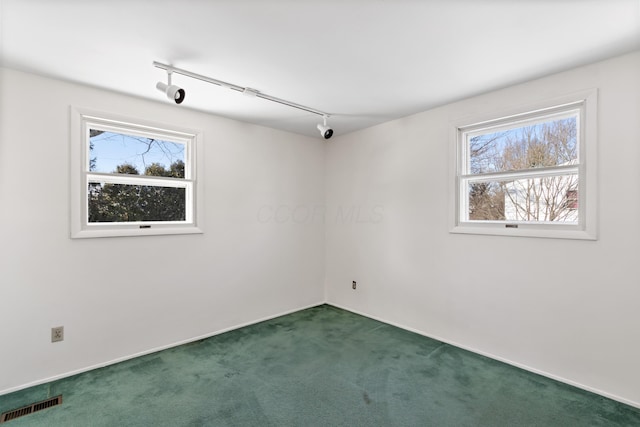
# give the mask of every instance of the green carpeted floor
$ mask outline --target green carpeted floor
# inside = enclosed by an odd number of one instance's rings
[[[640,410],[421,336],[329,306],[324,305],[189,344],[0,397],[0,413],[62,393],[63,404],[6,422],[7,427],[39,426],[376,426],[640,426]]]

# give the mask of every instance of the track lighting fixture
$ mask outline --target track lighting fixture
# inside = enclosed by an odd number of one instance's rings
[[[324,139],[329,139],[332,137],[333,133],[333,129],[328,126],[327,125],[327,115],[323,115],[323,124],[318,124],[317,127]]]
[[[327,126],[327,118],[330,116],[324,112],[262,93],[258,90],[229,83],[164,64],[155,61],[153,65],[158,68],[166,70],[168,78],[168,83],[157,82],[156,88],[166,94],[168,98],[173,100],[178,104],[182,103],[185,97],[185,91],[177,86],[171,84],[171,76],[173,72],[189,77],[236,91],[252,97],[257,97],[311,113],[322,116],[324,120],[324,124],[318,124],[317,127],[324,139],[329,139],[333,134],[333,130]]]
[[[171,83],[171,71],[167,70],[167,84],[160,82],[156,83],[156,88],[162,92],[164,92],[169,99],[173,100],[176,104],[180,104],[184,101],[185,97],[185,90]]]

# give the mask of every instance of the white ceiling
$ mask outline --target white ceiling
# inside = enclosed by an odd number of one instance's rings
[[[155,88],[156,81],[165,80],[165,72],[152,66],[154,60],[331,113],[330,124],[339,135],[457,100],[616,55],[640,49],[640,0],[258,0],[213,1],[179,0],[0,0],[0,53],[3,66],[104,88],[169,103]],[[186,90],[186,101],[176,108],[191,108],[301,134],[317,136],[318,116],[177,75],[172,80]]]

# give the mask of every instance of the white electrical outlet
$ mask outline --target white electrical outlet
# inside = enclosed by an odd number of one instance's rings
[[[63,341],[64,339],[64,327],[62,326],[58,326],[60,327],[55,327],[51,328],[51,343],[56,342]]]

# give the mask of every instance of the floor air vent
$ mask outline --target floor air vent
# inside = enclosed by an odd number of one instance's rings
[[[39,402],[20,408],[5,412],[0,415],[0,423],[7,422],[20,417],[52,407],[58,405],[62,403],[62,396],[61,395]]]

